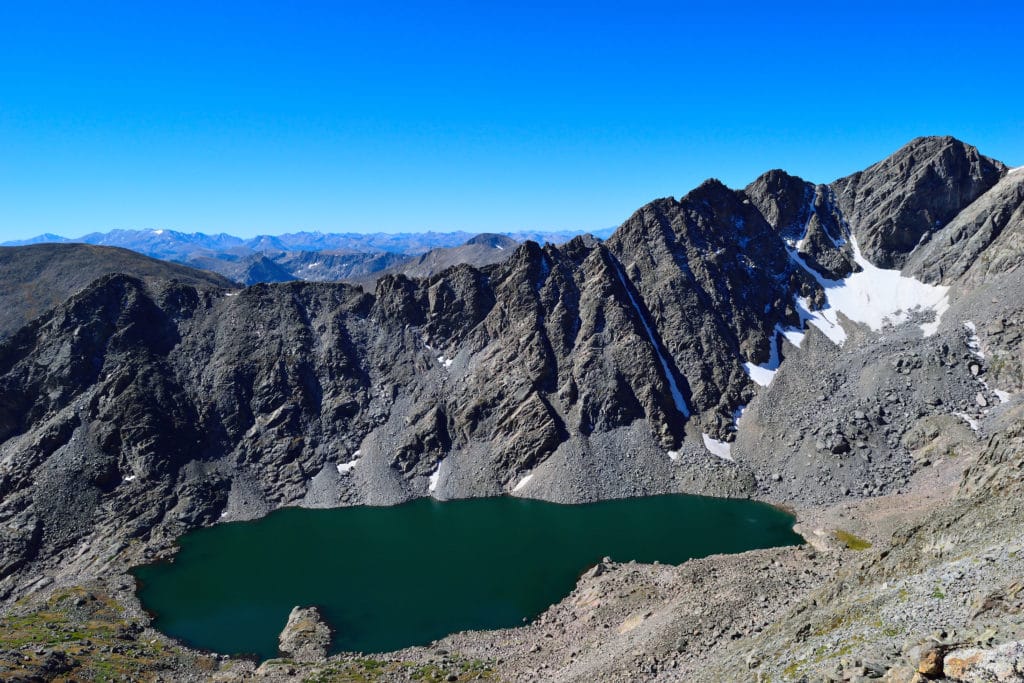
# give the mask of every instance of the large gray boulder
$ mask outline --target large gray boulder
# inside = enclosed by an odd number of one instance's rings
[[[327,655],[327,651],[331,641],[331,628],[323,619],[319,611],[316,607],[303,608],[296,606],[291,612],[285,627],[279,637],[279,649],[283,655],[296,661],[313,663],[323,661]]]

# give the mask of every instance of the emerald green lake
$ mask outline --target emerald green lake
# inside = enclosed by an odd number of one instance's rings
[[[427,498],[392,507],[355,507],[324,510],[285,508],[256,521],[221,524],[184,535],[176,559],[133,569],[141,584],[139,595],[160,630],[191,645],[221,653],[277,657],[277,638],[293,606],[317,605],[335,630],[334,651],[378,652],[427,643],[459,630],[510,627],[536,616],[570,592],[581,573],[607,555],[616,561],[679,563],[695,557],[801,543],[801,538],[792,531],[793,517],[773,507],[749,501],[670,495],[571,505],[507,497],[440,502]]]

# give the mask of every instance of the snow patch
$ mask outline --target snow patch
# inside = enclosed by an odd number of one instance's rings
[[[744,369],[752,381],[762,386],[770,385],[781,364],[781,359],[778,336],[780,335],[796,348],[800,348],[805,337],[804,326],[810,324],[816,327],[837,346],[842,346],[848,336],[840,324],[835,311],[828,307],[815,311],[811,311],[809,299],[798,296],[795,306],[801,320],[800,328],[775,326],[770,343],[770,356],[768,362],[758,365],[748,362],[743,364]]]
[[[445,367],[446,369],[451,367],[454,359],[453,358],[449,358],[444,355],[437,356],[437,361]]]
[[[770,385],[781,363],[777,336],[781,329],[777,326],[771,335],[770,344],[770,358],[766,363],[758,365],[748,362],[743,364],[743,368],[750,378],[754,382],[761,386],[766,386]]]
[[[535,285],[535,289],[539,293],[543,286],[551,270],[550,265],[545,254],[541,254],[540,261],[540,265],[541,273],[539,278]]]
[[[532,478],[533,474],[532,473],[524,476],[513,488],[513,492],[517,492],[524,488]]]
[[[733,422],[732,431],[738,431],[740,421],[747,407],[746,405],[740,405],[737,409],[733,411]]]
[[[1008,173],[1009,174],[1015,173],[1024,170],[1024,166],[1020,166],[1009,170]]]
[[[752,381],[761,386],[769,386],[774,378],[778,367],[777,363],[773,368],[771,362],[761,365],[757,365],[748,362],[743,364],[744,369]]]
[[[352,460],[346,463],[337,463],[336,467],[339,474],[346,474],[350,472],[361,459],[361,449],[358,449],[351,454]]]
[[[980,359],[985,359],[984,353],[981,350],[981,343],[979,338],[976,333],[976,325],[971,321],[966,321],[962,324],[969,334],[966,340],[966,344],[973,355]]]
[[[781,359],[778,336],[780,335],[790,342],[794,347],[800,347],[805,335],[800,329],[775,325],[770,341],[770,356],[767,362],[759,365],[749,362],[743,364],[744,370],[753,381],[761,386],[766,386],[770,385],[781,364]],[[802,308],[798,306],[801,315],[802,321],[811,319],[815,317],[809,314],[805,317],[806,307]]]
[[[1001,403],[1008,403],[1011,399],[1011,394],[1008,392],[996,389],[991,389],[992,393],[999,399]]]
[[[625,278],[618,264],[613,262],[613,266],[622,286],[644,329],[661,365],[677,409],[684,417],[690,417],[690,411],[677,385],[668,363],[659,345],[656,340],[652,329],[626,283]]]
[[[137,477],[137,475],[131,475],[123,477],[123,481],[125,482],[129,482],[134,481]]]
[[[441,465],[443,462],[443,460],[438,463],[437,469],[430,475],[429,479],[428,492],[433,493],[436,489],[439,482]]]
[[[680,454],[678,451],[672,450],[668,450],[667,454],[671,461],[675,461],[679,459]]]
[[[343,475],[348,473],[354,468],[361,458],[356,458],[350,462],[344,463],[338,463],[336,466],[338,473]]]
[[[153,233],[155,235],[159,235],[157,236],[164,234],[165,231],[162,229],[158,229],[160,230],[154,230]]]
[[[825,292],[829,306],[819,311],[807,311],[811,322],[840,346],[846,337],[835,314],[840,312],[852,321],[864,324],[876,332],[881,331],[885,323],[898,324],[907,320],[909,312],[916,310],[931,310],[935,312],[935,321],[919,325],[925,337],[936,334],[943,313],[949,308],[948,286],[930,285],[902,275],[898,270],[883,269],[873,265],[863,256],[855,239],[851,236],[850,242],[855,262],[863,269],[842,280],[832,280],[822,276],[805,262],[796,249],[790,249],[791,258],[817,280]]]
[[[839,322],[836,312],[829,304],[818,310],[811,310],[809,298],[798,297],[796,304],[797,311],[801,318],[801,324],[808,323],[820,330],[828,339],[838,346],[842,346],[847,338],[846,332]],[[803,338],[803,333],[799,332],[799,341],[793,342],[798,348]]]
[[[960,418],[966,422],[973,431],[977,432],[980,428],[980,424],[978,421],[967,414],[962,412],[953,412],[952,414]]]
[[[706,449],[714,455],[722,459],[731,462],[735,462],[731,455],[731,444],[717,440],[705,433],[702,433],[703,442]]]

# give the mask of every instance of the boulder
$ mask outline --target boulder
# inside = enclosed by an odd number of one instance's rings
[[[922,654],[916,670],[921,674],[928,677],[938,677],[943,675],[943,657],[944,649],[940,647],[935,647],[925,650]]]
[[[990,682],[1007,682],[1024,680],[1024,641],[1013,641],[1001,645],[993,649],[967,648],[954,650],[945,655],[943,671],[946,677],[953,680],[973,683]]]

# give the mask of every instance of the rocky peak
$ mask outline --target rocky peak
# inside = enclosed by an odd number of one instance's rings
[[[402,274],[383,276],[376,284],[376,298],[374,309],[382,316],[397,321],[401,321],[415,325],[422,324],[424,317],[424,306],[417,282]]]
[[[998,182],[1007,170],[1005,165],[980,154],[977,149],[949,136],[917,138],[887,158],[862,171],[832,183],[839,208],[849,224],[865,257],[876,265],[887,268],[901,268],[915,248]]]
[[[247,283],[286,282],[298,279],[275,261],[263,254],[257,254],[245,260],[244,265],[236,277],[239,281]]]
[[[745,188],[745,192],[750,201],[761,213],[765,219],[784,239],[794,241],[802,238],[809,216],[809,211],[814,195],[814,185],[779,169],[774,169],[763,174]]]
[[[688,199],[694,202],[704,202],[711,206],[719,205],[723,202],[728,202],[730,196],[735,194],[735,191],[728,187],[717,178],[708,178],[699,185],[684,196],[684,200]]]
[[[587,253],[601,243],[600,239],[589,233],[575,237],[561,246],[562,251],[568,255],[577,254],[583,254]]]

